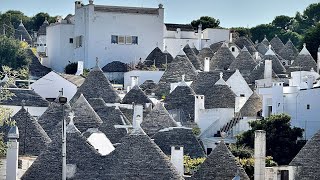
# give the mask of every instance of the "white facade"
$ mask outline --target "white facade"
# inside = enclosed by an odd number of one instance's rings
[[[73,97],[77,90],[77,86],[69,81],[62,77],[58,74],[52,71],[46,75],[35,82],[31,85],[31,88],[38,94],[43,98],[46,99],[50,98],[51,99],[56,98],[59,96],[61,89],[63,89],[63,93],[66,98],[67,96],[68,102]]]
[[[36,48],[38,53],[46,53],[47,51],[46,52],[47,48],[46,41],[46,36],[44,35],[39,35],[37,38],[37,40],[36,45],[37,43],[37,48]]]
[[[202,38],[206,40],[207,40],[206,43],[211,44],[223,41],[229,42],[230,36],[230,30],[228,29],[220,29],[208,28],[202,31],[203,35],[203,37]],[[202,44],[202,48],[204,45],[206,44]]]

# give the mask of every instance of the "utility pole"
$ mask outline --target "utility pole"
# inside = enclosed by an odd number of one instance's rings
[[[64,106],[67,102],[67,97],[64,97],[63,94],[63,87],[60,92],[59,101],[59,102],[62,106],[62,138],[62,180],[66,180],[66,124],[64,112]]]

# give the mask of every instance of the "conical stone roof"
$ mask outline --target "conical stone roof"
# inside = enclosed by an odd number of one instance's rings
[[[156,90],[156,95],[159,96],[165,95],[169,94],[170,90],[170,83],[174,83],[181,82],[182,78],[182,75],[185,75],[185,81],[193,81],[196,77],[197,74],[195,69],[192,64],[188,58],[185,54],[183,56],[183,51],[180,51],[181,53],[175,57],[175,58],[168,66],[166,70],[162,76],[158,84],[158,86]]]
[[[197,56],[190,47],[188,43],[183,49],[183,50],[186,54],[189,59],[195,68],[195,69],[199,70],[203,70],[202,66],[203,68],[203,66],[201,62],[198,58]]]
[[[298,55],[298,51],[297,49],[294,45],[290,39],[289,39],[283,48],[280,50],[279,55],[286,60],[293,61],[291,60],[295,60],[296,56]]]
[[[256,117],[258,112],[262,110],[262,100],[259,95],[255,92],[253,92],[253,93],[246,102],[243,106],[240,111],[241,115],[241,116],[246,117]]]
[[[126,94],[122,100],[122,103],[125,104],[130,104],[134,103],[137,104],[141,104],[143,105],[147,103],[151,103],[152,105],[152,102],[140,88],[138,85],[136,85]]]
[[[277,74],[282,74],[286,73],[286,69],[285,68],[280,61],[274,52],[272,50],[270,45],[269,48],[269,49],[266,53],[263,58],[263,60],[272,60],[272,67],[273,71]]]
[[[265,35],[263,40],[260,42],[263,44],[267,47],[271,44],[270,43],[268,39],[266,37],[266,35]]]
[[[289,165],[292,166],[298,166],[298,170],[296,173],[295,179],[304,180],[315,180],[319,178],[320,176],[320,172],[319,170],[320,166],[319,162],[320,158],[320,132],[317,132],[304,146],[300,151],[290,163]]]
[[[87,129],[92,128],[97,128],[103,123],[101,119],[88,102],[85,97],[81,94],[80,96],[74,104],[72,105],[71,110],[72,111],[73,111],[75,115],[74,122],[75,126],[81,131],[79,132],[85,132]]]
[[[39,60],[37,56],[33,53],[31,49],[27,49],[26,52],[30,59],[31,59],[31,63],[29,65],[29,75],[36,78],[40,78],[51,72],[51,69],[42,65]]]
[[[38,122],[42,127],[51,139],[54,135],[54,133],[53,129],[58,123],[62,121],[63,117],[63,114],[62,105],[56,102],[52,102],[49,106],[47,110],[42,114],[38,120]],[[65,118],[66,118],[71,108],[69,104],[65,104],[64,107],[64,114]]]
[[[260,61],[257,65],[252,71],[249,77],[246,78],[247,83],[250,84],[254,84],[256,80],[263,79],[264,79],[265,63],[264,59],[263,61]],[[276,72],[272,71],[272,76],[273,78],[277,78]]]
[[[194,97],[195,93],[192,88],[191,88],[188,86],[182,86],[178,85],[168,96],[167,95],[164,101],[166,109],[169,110],[180,110],[182,115],[181,119],[182,123],[191,121],[192,123],[194,119],[194,103],[195,99]]]
[[[170,128],[164,129],[156,133],[152,138],[154,141],[161,149],[166,155],[170,156],[171,154],[171,148],[172,146],[177,147],[181,147],[182,145],[184,151],[184,155],[187,155],[193,158],[205,157],[204,151],[202,147],[190,128],[182,128],[178,127],[180,128]]]
[[[123,138],[121,144],[117,146],[115,150],[105,157],[105,167],[107,167],[100,173],[104,175],[104,179],[131,179],[135,180],[146,179],[172,179],[177,180],[183,179],[178,173],[175,168],[171,163],[169,159],[161,150],[147,135],[143,134],[130,134]]]
[[[49,24],[47,20],[47,18],[40,27],[38,31],[38,36],[43,35],[45,36],[46,34],[46,29],[49,25]]]
[[[241,166],[236,160],[225,144],[224,142],[220,142],[203,163],[198,170],[191,179],[212,180],[212,179],[217,180],[230,180],[234,178],[237,172],[238,172],[241,179],[245,180],[249,180],[249,177]]]
[[[262,43],[258,43],[255,47],[257,51],[263,55],[268,51],[268,46],[266,46],[266,45]]]
[[[230,70],[234,70],[238,69],[243,76],[248,76],[257,64],[250,53],[249,52],[245,46],[241,51],[240,53],[233,62],[230,66],[229,68]]]
[[[73,104],[79,97],[82,93],[87,99],[92,98],[103,98],[103,100],[107,103],[120,103],[120,98],[116,91],[113,88],[111,84],[107,78],[104,75],[102,71],[99,67],[96,66],[95,68],[91,70],[88,76],[85,80],[83,84],[79,87],[76,93],[69,103]]]
[[[103,175],[99,173],[100,165],[95,164],[99,161],[100,157],[96,150],[92,147],[80,133],[75,126],[69,124],[67,127],[66,139],[67,175],[68,179],[76,179],[83,180],[91,178],[96,179],[103,179]],[[61,146],[62,142],[61,137],[61,124],[58,124],[55,131],[56,136],[53,140],[49,145],[49,146],[36,160],[26,172],[21,179],[24,180],[43,179],[47,179],[54,180],[62,178],[62,155]],[[82,177],[77,177],[77,173],[82,173]]]
[[[144,62],[145,65],[150,66],[155,64],[155,66],[159,68],[163,68],[163,65],[167,63],[171,63],[173,58],[172,57],[168,52],[167,53],[163,53],[160,49],[161,48],[157,47],[149,54]],[[169,54],[169,56],[167,55]]]
[[[191,48],[196,55],[200,54],[199,53],[199,51],[195,46],[193,42],[191,45]]]
[[[230,50],[225,43],[224,43],[214,55],[212,58],[210,62],[210,71],[219,70],[227,70],[231,64],[235,59],[234,55],[232,54]]]
[[[276,35],[275,36],[270,42],[270,44],[277,54],[279,54],[279,53],[284,46],[284,45],[280,38]]]
[[[162,103],[157,103],[150,113],[149,112],[143,120],[143,121],[141,125],[142,128],[149,137],[151,137],[155,134],[160,130],[166,128],[173,127],[177,127],[177,123],[176,122],[165,108]]]
[[[16,121],[16,125],[19,129],[19,155],[36,156],[38,156],[42,151],[46,149],[51,140],[41,126],[27,111],[23,106],[12,118],[12,120]]]
[[[99,127],[98,129],[105,134],[110,141],[114,144],[120,142],[121,138],[123,138],[126,134],[127,136],[127,130],[123,128],[116,128],[113,126],[118,125],[128,125],[130,124],[126,117],[123,114],[118,108],[112,107],[107,107],[105,103],[102,98],[96,98],[94,99],[90,99],[88,100],[90,104],[94,110],[99,116],[103,122]]]
[[[210,45],[210,48],[215,54],[223,44],[225,42],[222,41],[220,42],[214,43]]]
[[[22,22],[21,20],[21,22],[17,29],[16,28],[14,35],[16,40],[17,39],[21,41],[26,41],[30,46],[32,43],[32,39],[30,35],[24,26]]]
[[[204,47],[199,53],[198,55],[197,55],[199,59],[202,64],[203,66],[204,64],[205,58],[208,57],[211,59],[214,55],[214,52],[208,47]]]
[[[295,59],[293,63],[291,65],[288,70],[289,72],[298,71],[309,71],[313,68],[315,71],[317,67],[317,65],[315,61],[307,49],[305,45],[301,51]]]
[[[157,84],[152,80],[147,80],[139,86],[143,92],[147,95],[152,95],[150,94],[154,93],[155,89],[157,88]]]
[[[243,49],[245,47],[247,48],[251,55],[252,55],[256,52],[258,51],[255,48],[254,44],[248,37],[242,36],[238,38],[233,42],[240,48]]]

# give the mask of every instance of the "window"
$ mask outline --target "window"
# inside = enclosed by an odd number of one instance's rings
[[[111,37],[111,43],[114,44],[118,44],[118,37],[119,36],[113,35]]]
[[[286,62],[282,62],[283,66],[286,66]]]
[[[69,43],[73,44],[71,43],[73,43],[73,38],[69,38]]]
[[[233,52],[235,52],[235,47],[232,47],[231,50]]]
[[[82,36],[77,36],[75,39],[76,42],[75,47],[76,48],[82,47]]]
[[[125,44],[125,36],[118,36],[118,44]]]
[[[307,109],[310,109],[310,104],[307,104]]]
[[[240,94],[240,97],[245,97],[245,94]]]
[[[138,37],[136,36],[132,36],[132,44],[138,44]]]
[[[126,44],[132,44],[132,36],[126,36]]]

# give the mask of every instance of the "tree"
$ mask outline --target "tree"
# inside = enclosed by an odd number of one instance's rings
[[[16,70],[23,68],[27,68],[29,64],[31,61],[31,59],[27,56],[26,49],[22,48],[20,42],[16,40],[12,39],[2,35],[1,37],[0,35],[0,64],[8,66]]]
[[[277,163],[281,165],[286,165],[293,159],[303,146],[305,142],[298,141],[298,138],[302,138],[303,132],[304,130],[300,128],[290,126],[290,116],[283,114],[278,115],[273,115],[263,120],[255,121],[249,123],[252,129],[245,132],[237,137],[237,145],[244,145],[254,149],[254,136],[255,130],[266,130],[266,152],[267,156],[272,156]]]
[[[293,18],[288,16],[282,15],[278,16],[276,16],[274,20],[273,20],[271,24],[276,27],[284,30],[287,30],[290,25],[291,25],[292,21]]]
[[[257,26],[256,26],[250,29],[251,37],[253,42],[255,42],[257,39],[260,43],[263,40],[265,35],[270,41],[277,33],[277,35],[281,33],[281,29],[279,29],[270,24],[262,24]]]
[[[219,27],[220,21],[219,19],[216,19],[212,17],[207,16],[204,16],[200,17],[200,19],[194,20],[191,23],[191,24],[194,28],[198,28],[199,24],[202,24],[202,28],[203,30],[207,28],[215,28]]]
[[[51,17],[48,13],[41,12],[37,14],[31,18],[32,24],[32,28],[34,31],[38,31],[40,27],[46,19],[49,23],[54,23],[55,21],[55,17]]]
[[[67,65],[66,66],[64,69],[65,73],[68,74],[75,74],[77,71],[78,63],[77,62],[73,62],[71,63],[70,63]]]
[[[318,48],[320,44],[320,24],[319,22],[316,26],[311,28],[306,32],[302,41],[306,44],[309,51],[315,60],[316,58],[317,60],[317,56]]]
[[[11,15],[9,14],[3,14],[1,15],[0,16],[0,34],[5,35],[3,34],[4,32],[7,37],[13,37],[14,35],[14,27],[11,22]]]
[[[246,36],[251,37],[250,29],[249,28],[241,27],[233,27],[232,26],[231,31],[236,32],[240,35],[238,36]]]
[[[305,20],[311,24],[315,24],[319,22],[320,20],[320,3],[315,3],[310,5],[304,10],[303,14],[305,18]]]

